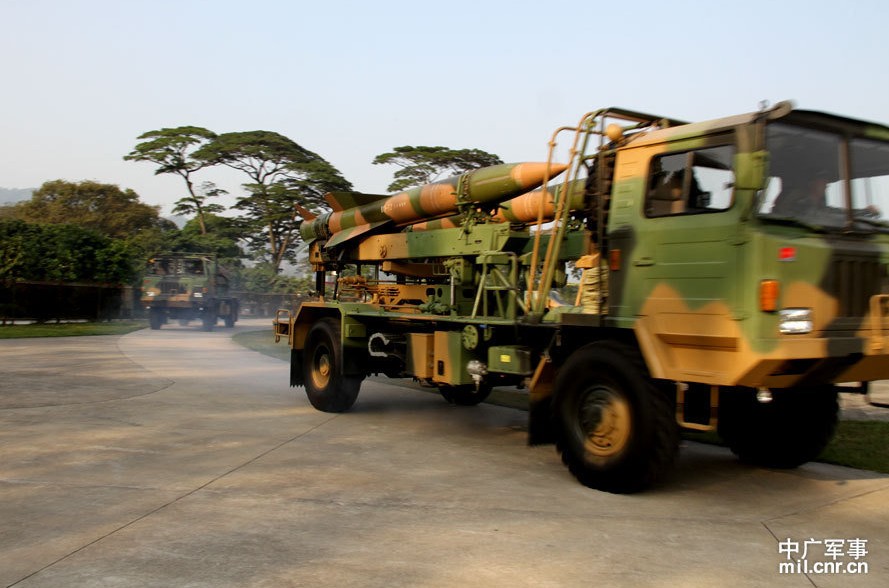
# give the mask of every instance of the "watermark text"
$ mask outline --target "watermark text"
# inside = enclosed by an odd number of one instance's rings
[[[868,539],[856,538],[840,538],[810,539],[799,541],[788,538],[778,543],[778,553],[787,559],[778,563],[779,574],[867,574],[869,570],[868,562],[864,561],[868,553],[867,547]]]

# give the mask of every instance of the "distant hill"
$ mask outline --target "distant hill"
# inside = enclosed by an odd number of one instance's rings
[[[0,188],[0,205],[8,204],[12,204],[20,201],[29,200],[34,192],[35,188]]]

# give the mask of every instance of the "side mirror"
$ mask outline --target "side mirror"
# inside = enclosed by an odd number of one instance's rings
[[[756,152],[739,153],[734,156],[735,188],[745,190],[762,190],[765,186],[769,159],[767,151],[754,151]]]

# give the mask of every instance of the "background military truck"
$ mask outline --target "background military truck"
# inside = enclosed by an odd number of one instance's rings
[[[781,104],[757,112],[693,124],[615,108],[594,111],[554,133],[547,163],[494,166],[390,196],[330,194],[331,211],[316,218],[307,210],[301,233],[308,242],[319,298],[294,311],[280,311],[274,323],[276,338],[287,337],[292,351],[290,385],[304,386],[311,404],[321,411],[349,410],[369,373],[411,378],[438,388],[449,401],[467,406],[482,401],[495,385],[528,387],[530,442],[555,442],[565,464],[582,484],[612,492],[635,492],[660,479],[676,458],[679,427],[717,431],[742,460],[774,467],[794,467],[816,457],[832,437],[838,414],[837,385],[866,394],[868,381],[889,378],[889,221],[889,127]],[[568,262],[583,272],[575,300],[555,306],[549,292],[564,282]],[[554,153],[566,146],[568,165],[553,164]]]
[[[164,254],[150,259],[147,265],[142,287],[141,301],[148,314],[151,329],[159,329],[170,319],[178,320],[180,324],[187,325],[190,320],[199,320],[204,330],[211,331],[221,318],[226,327],[233,327],[238,318],[239,300],[229,295],[229,280],[224,270],[219,265],[214,254]]]

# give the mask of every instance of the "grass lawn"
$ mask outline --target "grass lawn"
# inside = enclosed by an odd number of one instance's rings
[[[818,461],[889,474],[889,422],[881,421],[841,421],[834,438],[818,459]]]
[[[282,338],[279,343],[275,343],[272,329],[269,327],[261,330],[241,332],[233,335],[233,341],[249,349],[289,362],[290,360],[290,349],[286,338]]]
[[[101,335],[121,335],[144,328],[148,326],[146,321],[114,321],[112,322],[103,322],[53,323],[14,325],[0,325],[0,339],[47,337],[86,336]]]

